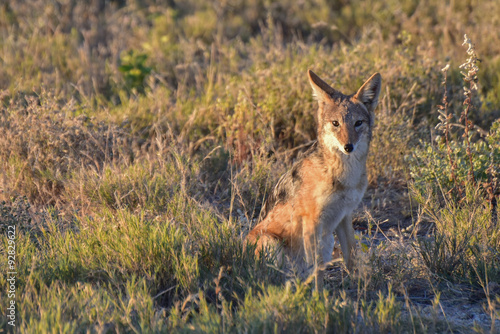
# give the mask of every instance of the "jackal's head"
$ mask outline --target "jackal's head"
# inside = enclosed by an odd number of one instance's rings
[[[360,151],[367,152],[374,122],[374,111],[378,103],[378,99],[381,88],[381,75],[378,73],[373,74],[359,89],[354,95],[345,95],[334,89],[326,83],[313,72],[310,69],[308,72],[309,80],[319,104],[317,119],[318,123],[318,141],[321,146],[329,150],[333,153],[340,152],[347,155]]]

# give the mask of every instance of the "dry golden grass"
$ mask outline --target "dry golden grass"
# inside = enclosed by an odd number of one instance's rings
[[[495,176],[486,169],[500,156],[500,126],[491,124],[500,117],[500,46],[497,35],[500,7],[497,1],[466,1],[440,2],[408,0],[395,2],[365,0],[345,1],[169,1],[167,6],[154,1],[9,1],[0,5],[0,189],[1,273],[6,272],[7,226],[16,226],[17,326],[21,332],[173,332],[261,332],[266,331],[333,332],[497,332],[500,297],[500,238],[494,225],[487,185]],[[382,73],[383,87],[368,165],[370,186],[354,222],[361,245],[358,273],[348,277],[339,263],[330,268],[326,293],[320,296],[291,274],[243,250],[241,241],[255,221],[267,193],[296,157],[315,140],[315,104],[305,75],[309,67],[343,91],[353,91],[375,71]],[[458,198],[449,177],[451,167],[441,131],[435,129],[443,94],[443,68],[449,62],[447,77],[448,110],[456,124],[463,109],[463,82],[459,67],[467,57],[462,42],[467,32],[480,56],[478,79],[480,87],[472,99],[470,118],[489,138],[472,131],[473,164],[479,181],[476,187],[466,188],[468,168],[461,127],[453,127],[450,138],[459,174],[455,181],[465,192]],[[0,274],[0,305],[7,306],[6,278]],[[10,328],[2,316],[0,326],[4,331]]]

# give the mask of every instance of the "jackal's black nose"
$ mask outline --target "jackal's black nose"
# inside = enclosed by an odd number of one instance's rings
[[[349,153],[353,151],[354,148],[352,144],[346,144],[344,147],[345,151]]]

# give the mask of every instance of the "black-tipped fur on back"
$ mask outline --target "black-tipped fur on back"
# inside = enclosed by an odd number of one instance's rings
[[[260,212],[258,222],[260,222],[265,219],[269,212],[272,211],[275,206],[281,203],[286,203],[288,199],[293,197],[300,187],[301,181],[300,171],[303,159],[317,153],[317,141],[314,142],[311,147],[300,157],[298,161],[294,163],[293,167],[280,177],[280,178],[270,194],[268,196]]]

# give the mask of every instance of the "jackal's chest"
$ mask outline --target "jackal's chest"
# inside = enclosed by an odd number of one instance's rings
[[[293,217],[292,221],[300,226],[303,221],[307,221],[317,223],[325,216],[332,217],[343,216],[353,211],[359,204],[365,191],[367,183],[366,170],[364,163],[358,159],[344,160],[340,158],[334,160],[325,168],[325,161],[317,161],[313,158],[303,161],[301,183],[298,187],[298,191],[292,199],[290,203]]]
[[[359,187],[349,187],[333,193],[325,204],[325,206],[342,205],[345,209],[349,210],[353,210],[358,206],[361,201],[365,191],[366,187],[361,184]]]
[[[320,218],[324,218],[335,221],[342,218],[346,215],[351,214],[359,205],[364,195],[367,185],[367,180],[365,175],[360,175],[355,182],[342,182],[338,179],[333,181],[331,191],[327,192],[322,196],[318,197],[318,204],[320,208]]]

